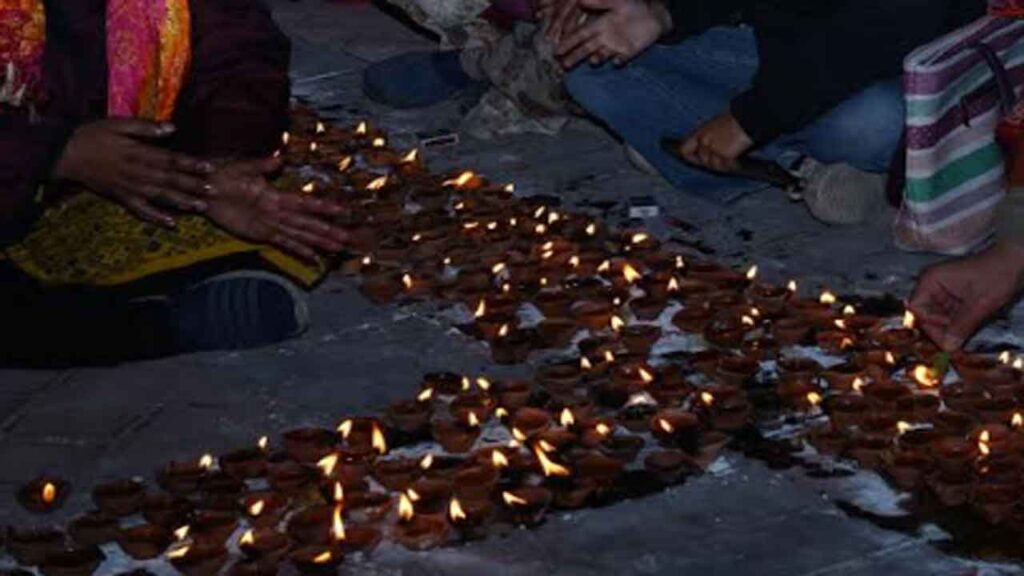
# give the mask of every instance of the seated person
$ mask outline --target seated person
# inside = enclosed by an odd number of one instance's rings
[[[939,347],[951,352],[959,349],[990,319],[1007,306],[1016,302],[1024,289],[1024,191],[1018,188],[1011,191],[1000,206],[997,224],[997,240],[991,247],[977,254],[931,267],[922,274],[908,306],[917,316],[921,328]]]
[[[319,275],[318,253],[338,251],[345,236],[329,220],[341,208],[314,198],[284,195],[265,179],[280,167],[271,157],[287,125],[289,44],[258,0],[75,0],[0,0],[0,233],[0,361],[39,363],[101,361],[206,349],[248,347],[277,341],[301,332],[307,324],[304,296],[292,280],[310,283]]]
[[[762,187],[759,183],[709,173],[727,174],[735,169],[737,158],[751,151],[803,176],[809,184],[802,196],[814,216],[829,223],[853,223],[866,220],[885,206],[885,175],[899,147],[904,123],[904,106],[900,79],[902,59],[913,49],[985,13],[983,0],[866,0],[669,0],[665,3],[640,0],[562,0],[556,20],[557,52],[566,68],[574,68],[565,81],[572,97],[678,188],[725,202]],[[664,135],[685,138],[679,152],[692,166],[685,165],[658,146]],[[577,26],[580,10],[591,14]]]

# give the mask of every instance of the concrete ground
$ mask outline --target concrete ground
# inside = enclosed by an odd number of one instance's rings
[[[48,521],[27,517],[12,497],[19,484],[43,471],[70,479],[75,492],[53,521],[86,509],[89,486],[104,479],[149,474],[158,463],[171,458],[190,458],[254,442],[261,435],[308,423],[333,424],[342,416],[371,411],[411,392],[424,371],[443,370],[500,375],[483,350],[439,320],[429,307],[408,309],[373,307],[346,281],[331,278],[312,297],[315,327],[301,339],[279,346],[246,352],[203,354],[107,368],[53,372],[0,370],[0,524]],[[730,455],[707,475],[668,492],[637,501],[562,516],[534,531],[518,531],[507,537],[433,553],[413,554],[386,547],[371,561],[345,567],[347,573],[432,575],[503,574],[690,574],[827,575],[1018,573],[1012,566],[979,565],[942,553],[922,534],[896,533],[844,515],[824,494],[824,484],[791,472],[776,472],[738,455]],[[579,121],[560,137],[521,136],[496,142],[464,141],[452,154],[430,159],[435,166],[471,167],[496,180],[514,182],[523,193],[559,194],[569,206],[584,199],[620,201],[630,195],[651,193],[668,213],[694,226],[692,232],[673,231],[712,249],[714,258],[744,266],[755,261],[770,280],[800,279],[809,290],[826,285],[840,292],[906,295],[915,273],[929,259],[896,252],[884,221],[865,228],[830,229],[818,224],[779,193],[762,193],[725,210],[686,196],[631,168],[614,141],[596,127]],[[374,118],[400,141],[418,131],[454,127],[461,112],[458,102],[419,112],[394,112],[372,104],[360,94],[360,73],[366,65],[406,50],[431,47],[432,43],[367,3],[273,0],[276,17],[294,41],[294,91],[340,122]],[[1005,320],[986,339],[1008,341],[1013,331]],[[664,221],[650,225],[668,234]]]

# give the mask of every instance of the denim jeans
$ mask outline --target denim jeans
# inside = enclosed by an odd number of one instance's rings
[[[583,65],[569,74],[566,82],[569,93],[583,108],[602,121],[627,144],[639,152],[677,188],[722,202],[728,202],[746,193],[766,188],[762,183],[716,175],[689,167],[661,150],[660,141],[663,136],[684,137],[705,122],[727,110],[732,99],[750,87],[758,68],[758,52],[753,30],[747,27],[718,27],[676,45],[656,45],[624,67]],[[872,85],[821,116],[803,129],[783,136],[756,151],[757,155],[785,164],[805,155],[827,164],[846,163],[865,171],[885,173],[897,150],[903,130],[905,110],[901,83],[897,78]],[[792,86],[794,93],[802,87]]]

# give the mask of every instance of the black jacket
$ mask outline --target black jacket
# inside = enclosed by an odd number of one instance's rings
[[[731,108],[733,114],[756,143],[763,144],[783,134],[798,130],[857,92],[878,81],[900,76],[903,58],[915,48],[968,23],[985,13],[985,0],[666,0],[675,27],[665,41],[677,42],[718,25],[745,23],[753,27],[758,41],[760,67],[752,87],[734,99]]]

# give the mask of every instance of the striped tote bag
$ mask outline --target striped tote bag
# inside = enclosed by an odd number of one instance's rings
[[[955,255],[968,253],[986,243],[992,236],[996,210],[1006,191],[1005,168],[1001,150],[996,140],[996,129],[1000,119],[1011,110],[1024,83],[1024,21],[988,16],[916,50],[905,59],[904,85],[907,108],[906,133],[906,182],[902,206],[894,224],[895,241],[901,249]]]

